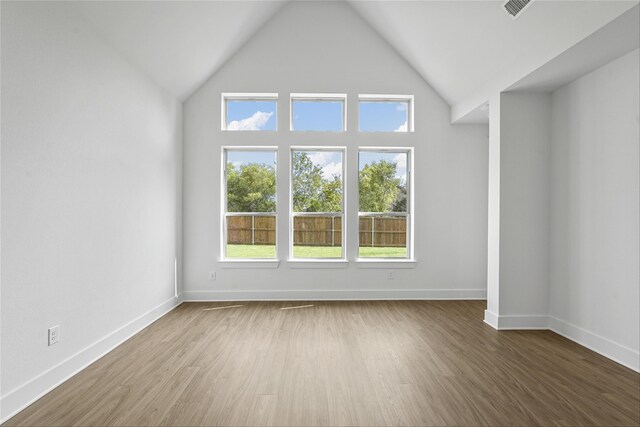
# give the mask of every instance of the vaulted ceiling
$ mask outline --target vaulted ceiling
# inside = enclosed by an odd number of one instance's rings
[[[486,100],[487,92],[507,88],[636,5],[638,1],[589,0],[585,1],[536,0],[517,20],[511,19],[502,8],[503,1],[354,1],[348,3],[370,25],[451,105],[455,115],[464,115]],[[180,99],[185,100],[272,18],[288,2],[263,0],[259,1],[184,1],[72,2],[69,6],[130,61],[160,85]]]
[[[638,3],[634,1],[569,1],[535,0],[515,21],[508,16],[502,8],[504,1],[428,1],[424,2],[386,1],[352,1],[352,6],[395,48],[452,107],[465,113],[483,103],[492,92],[503,90],[572,46]]]
[[[76,1],[68,4],[108,42],[158,84],[183,101],[214,73],[284,5],[283,1]]]

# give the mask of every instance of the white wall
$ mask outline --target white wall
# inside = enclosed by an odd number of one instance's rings
[[[490,201],[489,210],[488,304],[485,320],[494,327],[501,329],[528,327],[545,327],[547,323],[548,306],[549,188],[550,115],[551,98],[548,93],[502,93],[492,97],[490,122],[491,130],[489,176]]]
[[[181,104],[122,59],[115,51],[94,36],[62,3],[2,2],[2,268],[1,272],[2,414],[3,419],[143,325],[145,321],[174,305],[174,258],[180,255]],[[47,327],[60,325],[60,344],[47,347]]]
[[[497,328],[499,314],[500,278],[500,192],[501,152],[501,128],[500,124],[501,116],[501,94],[493,94],[490,100],[489,134],[488,185],[488,242],[487,265],[487,308],[485,314],[485,321]]]
[[[348,5],[341,2],[291,2],[236,55],[186,102],[184,108],[185,144],[184,242],[186,298],[222,299],[257,298],[483,297],[486,291],[488,126],[452,126],[449,122],[449,107]],[[357,250],[357,146],[415,146],[415,253],[417,264],[416,268],[397,270],[395,280],[389,281],[385,270],[357,268],[353,262],[345,269],[296,269],[285,261],[276,269],[224,269],[217,261],[220,256],[220,147],[224,145],[276,145],[280,146],[278,170],[278,210],[283,213],[278,220],[280,242],[288,242],[288,148],[292,145],[334,145],[347,147],[347,256],[353,261]],[[344,133],[294,133],[289,131],[288,98],[290,92],[348,93],[348,131]],[[220,131],[220,92],[279,92],[278,133],[226,132]],[[406,134],[361,134],[357,132],[357,93],[415,94],[415,132]],[[287,244],[279,248],[280,259],[287,260]],[[209,281],[207,273],[217,269],[217,281]]]
[[[554,92],[552,98],[552,130],[551,195],[550,310],[552,327],[606,353],[613,358],[638,369],[640,288],[639,171],[639,54],[636,50]]]
[[[502,93],[500,104],[500,139],[500,254],[500,315],[546,315],[548,311],[548,244],[549,214],[549,155],[550,133],[550,95],[546,93]]]
[[[636,50],[551,93],[502,93],[492,99],[489,177],[490,198],[488,276],[488,307],[484,321],[499,329],[551,329],[635,370],[640,369],[639,343],[640,337],[640,209],[639,54]]]

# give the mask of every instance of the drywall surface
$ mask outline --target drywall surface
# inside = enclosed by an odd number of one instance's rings
[[[185,148],[184,195],[185,298],[305,298],[484,297],[486,289],[488,127],[483,125],[451,126],[448,106],[348,5],[341,2],[290,2],[221,69],[184,103]],[[395,280],[388,280],[386,271],[400,266],[383,265],[378,268],[363,268],[354,262],[357,252],[357,150],[359,146],[415,147],[415,268],[396,269]],[[273,269],[229,268],[220,262],[220,207],[221,146],[278,145],[278,232],[280,265]],[[288,262],[288,185],[289,151],[290,146],[347,146],[346,201],[347,256],[351,263],[345,268],[319,268],[326,265],[312,265],[310,270]],[[344,93],[348,94],[347,131],[342,133],[312,132],[297,133],[289,131],[289,93]],[[278,132],[221,132],[221,92],[277,92],[280,96],[278,104]],[[358,93],[367,94],[415,94],[415,133],[359,133],[357,123]],[[216,281],[209,281],[209,271],[217,271]]]
[[[550,109],[551,96],[544,93],[502,93],[500,101],[500,160],[499,167],[500,189],[499,278],[500,284],[499,315],[535,315],[546,316],[548,312],[548,281],[549,179]]]
[[[550,313],[552,322],[560,323],[572,335],[582,335],[611,344],[632,357],[635,351],[635,365],[637,370],[640,331],[639,218],[639,156],[639,54],[636,50],[555,91],[552,96],[552,137],[551,188]],[[627,358],[626,364],[633,367],[633,361]]]
[[[500,124],[501,116],[501,94],[495,94],[490,100],[489,156],[488,185],[488,241],[487,264],[487,311],[494,317],[499,315],[500,277],[500,208],[501,144]]]
[[[154,84],[73,18],[64,3],[2,2],[2,28],[2,298],[2,397],[15,396],[24,386],[108,336],[175,297],[174,280],[174,259],[180,255],[180,198],[181,104]],[[47,328],[59,324],[59,344],[47,346]],[[27,393],[3,409],[2,418],[34,395]]]

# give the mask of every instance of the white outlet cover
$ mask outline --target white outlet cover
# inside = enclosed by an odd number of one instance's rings
[[[214,271],[210,271],[209,274],[209,280],[214,281],[216,280],[216,272]]]
[[[50,346],[55,344],[59,342],[59,326],[57,325],[48,329],[48,345]]]

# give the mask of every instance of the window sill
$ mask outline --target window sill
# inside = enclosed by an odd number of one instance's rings
[[[301,133],[324,133],[337,134],[344,133],[347,131],[345,130],[300,130],[290,129],[290,132]]]
[[[356,261],[356,265],[358,268],[383,269],[408,269],[415,268],[417,264],[416,260],[410,259],[377,259],[358,258]]]
[[[383,130],[379,131],[368,131],[358,130],[359,133],[368,134],[409,134],[414,132],[413,130],[401,131],[390,130],[384,131]]]
[[[344,259],[290,259],[286,261],[290,268],[299,269],[330,269],[347,268],[349,264],[349,261]]]
[[[249,268],[264,269],[275,269],[279,267],[280,262],[279,260],[267,259],[263,260],[257,259],[223,259],[218,261],[220,268],[227,269],[232,269],[236,268],[243,269]]]
[[[263,129],[251,130],[233,130],[225,128],[222,128],[221,131],[226,132],[241,132],[239,133],[246,132],[265,133],[275,133],[279,130],[277,129],[271,129],[267,130]]]

